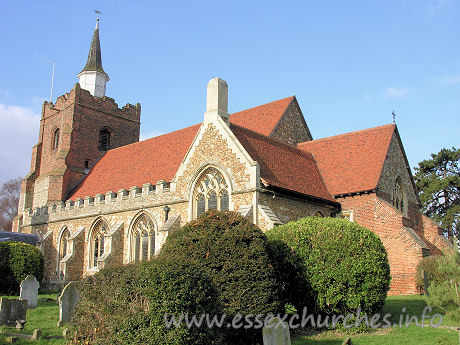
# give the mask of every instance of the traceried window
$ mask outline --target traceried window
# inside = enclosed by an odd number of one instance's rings
[[[99,142],[98,149],[102,151],[106,151],[110,149],[110,134],[109,130],[105,129],[102,129],[99,134]]]
[[[58,127],[54,132],[53,135],[52,149],[54,150],[58,149],[59,145],[59,143],[60,131]]]
[[[216,168],[208,168],[200,177],[196,184],[193,196],[194,208],[194,216],[197,217],[209,210],[213,209],[223,211],[229,210],[229,190],[224,177]]]
[[[108,230],[108,226],[106,222],[100,219],[97,224],[94,226],[90,242],[91,246],[90,251],[91,254],[90,259],[90,267],[97,267],[98,259],[103,255],[104,251],[104,237]]]
[[[155,252],[155,227],[151,217],[146,214],[141,214],[135,221],[132,228],[131,247],[131,261],[142,261],[147,260],[154,256]]]
[[[399,176],[396,179],[395,184],[393,190],[392,198],[392,202],[393,206],[397,208],[399,210],[404,213],[406,205],[405,196],[405,191],[401,180]]]

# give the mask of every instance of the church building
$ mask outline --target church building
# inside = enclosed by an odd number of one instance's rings
[[[237,211],[263,230],[303,217],[342,217],[367,227],[379,236],[386,248],[391,268],[391,294],[416,294],[416,265],[423,257],[439,254],[449,246],[439,226],[420,212],[420,204],[409,165],[396,125],[392,124],[314,140],[295,96],[289,97],[232,114],[228,114],[228,86],[224,80],[217,78],[210,80],[207,86],[207,103],[202,123],[143,141],[139,141],[141,108],[139,104],[119,107],[113,99],[105,96],[108,77],[102,66],[98,23],[94,32],[86,65],[78,75],[79,81],[70,92],[58,98],[55,103],[43,102],[38,143],[33,147],[30,173],[22,180],[18,214],[13,225],[13,232],[38,234],[45,259],[45,279],[50,282],[80,280],[104,267],[149,259],[159,252],[169,233],[210,209]]]

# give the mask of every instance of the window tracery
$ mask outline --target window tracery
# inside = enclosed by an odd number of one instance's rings
[[[131,260],[136,262],[141,261],[147,260],[154,256],[155,252],[155,226],[153,221],[150,216],[144,213],[137,218],[134,223],[132,228],[131,249]]]
[[[405,193],[404,188],[402,184],[402,182],[399,176],[398,176],[395,182],[393,190],[392,201],[393,206],[399,210],[404,213],[406,205],[405,198]]]
[[[93,228],[91,240],[91,248],[90,267],[97,267],[98,260],[104,253],[104,237],[108,230],[108,226],[106,222],[100,219],[97,224]]]
[[[197,182],[195,186],[195,190],[193,195],[194,205],[194,216],[197,217],[209,210],[213,209],[221,211],[229,210],[229,189],[226,181],[222,174],[216,168],[207,168]]]

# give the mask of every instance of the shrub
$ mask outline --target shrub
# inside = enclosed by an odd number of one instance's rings
[[[165,325],[165,314],[178,316],[182,313],[190,315],[212,314],[221,314],[221,309],[218,303],[217,293],[210,279],[206,277],[201,269],[189,263],[162,258],[140,264],[104,269],[95,275],[84,280],[79,289],[82,296],[81,302],[77,305],[73,319],[74,323],[73,327],[77,334],[78,343],[107,344],[156,344],[189,345],[213,344],[220,339],[216,329],[210,329],[206,327],[193,327],[189,329],[183,324],[179,327],[172,327],[168,329]]]
[[[236,212],[226,212],[210,211],[169,235],[160,253],[161,257],[169,257],[179,261],[189,261],[194,262],[205,270],[216,286],[224,313],[229,317],[239,314],[243,315],[276,313],[284,311],[284,305],[281,299],[274,269],[269,255],[267,239],[260,229]],[[226,343],[249,343],[261,340],[261,330],[225,329]]]
[[[435,264],[431,281],[429,283],[428,292],[425,296],[426,303],[429,305],[439,307],[447,313],[452,315],[455,320],[460,321],[460,257],[457,251],[453,252],[445,253],[444,256],[436,256],[433,260]]]
[[[419,290],[424,290],[424,282],[423,271],[425,272],[427,277],[428,281],[439,281],[441,277],[438,271],[438,261],[437,263],[438,256],[429,256],[424,258],[418,263],[417,268],[417,276],[416,285]]]
[[[312,290],[304,293],[315,299],[316,311],[320,313],[331,314],[344,314],[356,312],[356,308],[360,307],[363,313],[372,314],[380,311],[384,304],[390,281],[390,270],[385,249],[379,238],[371,231],[357,224],[344,219],[315,217],[301,219],[275,228],[267,232],[267,236],[270,242],[284,242],[301,260],[301,264],[291,260],[287,265],[296,265],[303,275],[306,284],[310,285]],[[292,301],[297,309],[304,307],[301,301]],[[296,284],[289,281],[285,284]]]
[[[28,275],[33,274],[39,282],[43,279],[44,267],[44,261],[43,256],[39,249],[29,244],[18,242],[2,242],[0,245],[0,274],[2,278],[0,285],[0,293],[5,294],[19,294],[21,281]]]

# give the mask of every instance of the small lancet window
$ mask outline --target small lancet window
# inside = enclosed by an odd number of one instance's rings
[[[58,127],[54,132],[53,137],[53,143],[52,147],[54,151],[55,150],[58,149],[59,145],[59,143],[60,131]]]
[[[108,151],[110,148],[110,134],[109,130],[105,129],[102,129],[99,134],[99,142],[98,149],[102,151]]]
[[[226,181],[220,172],[214,168],[208,168],[197,181],[194,193],[194,216],[197,217],[209,210],[216,209],[214,210],[224,211],[229,210],[229,190]]]

